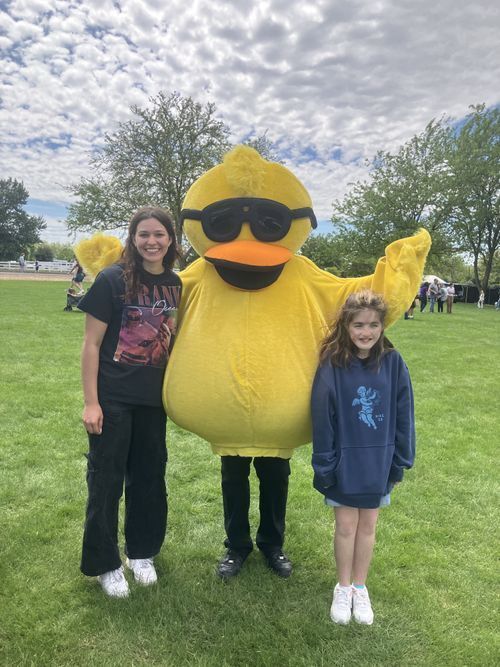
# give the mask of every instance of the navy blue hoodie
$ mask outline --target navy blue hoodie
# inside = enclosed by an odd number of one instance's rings
[[[381,498],[390,492],[395,482],[402,481],[404,469],[413,466],[415,450],[414,405],[412,388],[408,370],[401,356],[395,349],[384,355],[380,368],[377,369],[356,357],[348,369],[335,367],[328,361],[319,367],[315,376],[312,392],[313,449],[312,464],[314,471],[314,487],[327,497],[343,505],[361,508],[375,508],[379,506]]]

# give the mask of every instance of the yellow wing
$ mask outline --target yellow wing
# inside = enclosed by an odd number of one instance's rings
[[[80,264],[90,275],[95,276],[103,269],[118,261],[121,257],[123,249],[121,241],[115,237],[101,233],[97,233],[90,238],[80,241],[74,247],[75,256]]]

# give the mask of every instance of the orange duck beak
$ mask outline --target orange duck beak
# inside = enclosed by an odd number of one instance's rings
[[[268,286],[277,280],[286,263],[292,257],[292,252],[283,246],[265,243],[255,240],[236,240],[231,242],[218,244],[208,249],[203,257],[214,265],[221,278],[230,284],[241,289],[252,290],[260,289]]]

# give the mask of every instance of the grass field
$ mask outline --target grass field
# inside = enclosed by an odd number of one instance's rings
[[[337,627],[328,618],[335,575],[331,552],[332,518],[311,483],[310,447],[302,447],[292,459],[286,550],[295,565],[292,578],[283,581],[267,571],[258,553],[252,554],[239,577],[226,585],[215,578],[214,567],[223,550],[222,506],[219,485],[219,461],[204,442],[170,424],[168,479],[170,508],[168,537],[157,563],[160,584],[153,589],[140,589],[132,583],[131,597],[127,601],[106,599],[95,580],[79,574],[80,545],[85,501],[85,434],[80,422],[82,399],[79,376],[79,354],[84,316],[80,312],[64,313],[65,295],[62,283],[0,280],[1,326],[0,573],[0,665],[33,665],[150,665],[207,667],[286,666],[491,666],[500,664],[498,628],[498,489],[500,313],[487,306],[482,312],[472,305],[456,304],[454,314],[416,314],[413,321],[399,321],[388,333],[409,364],[415,389],[417,418],[417,462],[394,494],[391,507],[381,513],[375,555],[368,583],[376,615],[373,627]],[[252,523],[257,524],[255,481],[253,477]]]

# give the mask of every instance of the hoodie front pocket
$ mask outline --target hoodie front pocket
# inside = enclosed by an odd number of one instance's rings
[[[315,475],[315,479],[320,487],[327,488],[334,485],[335,479],[335,474],[340,464],[342,456],[338,457],[337,452],[329,452],[313,453],[312,458],[312,463]]]
[[[384,494],[387,488],[388,479],[394,451],[394,445],[388,446],[366,447],[351,447],[342,449],[341,461],[336,474],[338,488],[341,493],[348,495],[377,494]]]

